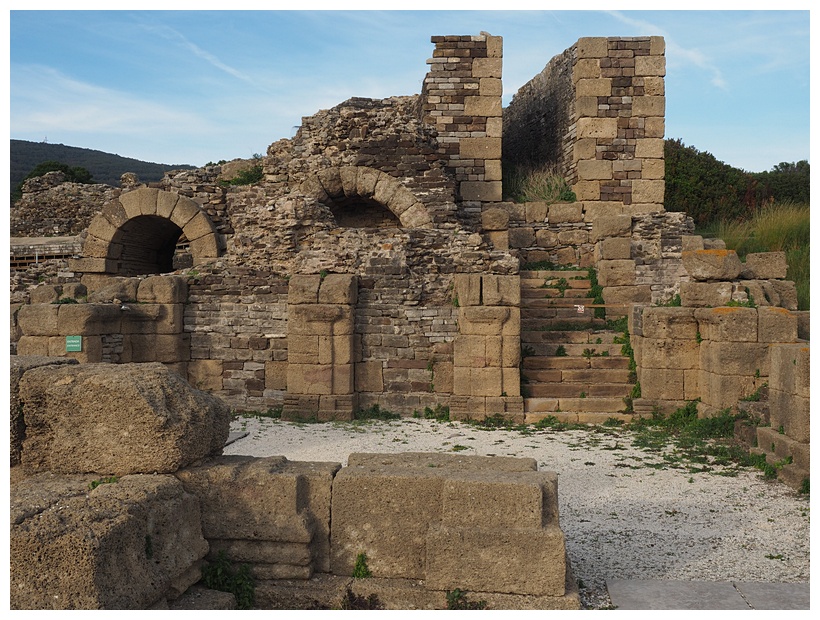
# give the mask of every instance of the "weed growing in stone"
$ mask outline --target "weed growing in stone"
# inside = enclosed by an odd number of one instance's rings
[[[378,404],[374,404],[369,407],[370,408],[358,410],[354,415],[354,420],[393,420],[400,419],[401,415],[385,409],[381,409]]]
[[[455,590],[446,592],[447,608],[449,610],[475,610],[486,609],[487,606],[486,601],[482,600],[478,601],[468,601],[466,596],[467,592],[457,588]]]
[[[351,588],[347,587],[345,595],[342,600],[340,607],[341,610],[381,610],[385,608],[376,594],[372,593],[366,597],[358,595],[352,592]]]
[[[110,484],[119,482],[117,476],[109,476],[111,477],[106,477],[95,480],[90,483],[89,488],[92,490],[96,488],[102,484]]]
[[[356,579],[360,579],[372,577],[372,573],[368,567],[366,554],[362,552],[358,554],[355,563],[352,577]]]
[[[442,406],[441,404],[437,404],[435,408],[425,407],[423,412],[420,413],[418,410],[414,410],[413,415],[414,418],[432,419],[441,422],[450,422],[450,412],[448,406]]]
[[[227,557],[224,551],[220,551],[215,561],[207,563],[202,570],[202,582],[207,588],[235,594],[238,609],[252,609],[255,599],[255,582],[250,572],[249,564],[242,564],[237,570]]]

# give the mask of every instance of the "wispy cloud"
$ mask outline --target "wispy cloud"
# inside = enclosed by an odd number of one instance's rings
[[[179,43],[186,49],[215,68],[249,84],[254,84],[254,79],[250,76],[221,61],[218,57],[203,49],[191,41],[178,31],[166,25],[144,25],[147,30],[154,32],[167,39]]]
[[[73,131],[85,129],[89,132],[99,133],[136,134],[172,128],[176,129],[197,125],[196,115],[190,111],[178,112],[161,104],[137,97],[132,93],[125,93],[76,80],[52,68],[39,65],[19,65],[11,64],[11,124],[15,131],[23,133],[32,132],[40,133],[69,129]]]
[[[686,48],[680,45],[662,27],[647,21],[634,19],[618,11],[610,11],[609,14],[620,21],[636,28],[645,33],[664,35],[668,56],[677,60],[682,60],[701,69],[710,75],[709,81],[714,86],[722,90],[728,90],[728,85],[720,69],[713,59],[696,48]]]

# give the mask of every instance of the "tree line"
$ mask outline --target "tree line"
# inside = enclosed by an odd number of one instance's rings
[[[664,205],[667,211],[685,212],[694,219],[696,226],[703,226],[715,220],[744,220],[752,216],[763,206],[777,202],[790,202],[798,204],[810,204],[810,166],[807,160],[792,163],[782,162],[765,172],[752,173],[733,167],[718,160],[711,154],[686,145],[679,139],[666,139],[665,144],[665,175],[666,181]]]

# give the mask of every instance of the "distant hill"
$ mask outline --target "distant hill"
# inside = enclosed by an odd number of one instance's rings
[[[13,192],[22,180],[39,164],[45,161],[57,161],[73,167],[78,166],[86,168],[92,175],[94,182],[119,187],[121,175],[126,172],[136,173],[142,182],[160,181],[166,171],[178,169],[193,169],[197,166],[185,164],[166,164],[146,162],[100,151],[57,144],[34,142],[11,139],[10,144],[10,187]]]

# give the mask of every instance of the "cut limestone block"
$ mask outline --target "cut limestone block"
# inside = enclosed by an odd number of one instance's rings
[[[120,475],[135,473],[169,473],[209,455],[220,454],[229,433],[230,408],[214,396],[192,388],[185,380],[159,363],[144,364],[87,364],[39,367],[28,371],[21,377],[19,395],[26,427],[21,460],[22,464],[33,469],[67,473],[93,472]]]
[[[100,484],[89,491],[94,475],[55,476],[51,474],[39,474],[16,483],[11,489],[11,537],[11,609],[146,609],[191,583],[191,570],[207,552],[208,544],[202,536],[199,503],[195,497],[184,492],[181,484],[173,476],[135,475]]]

